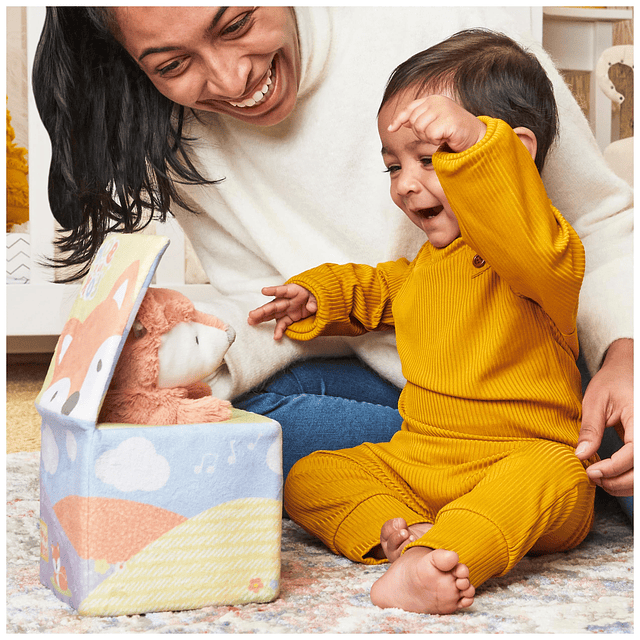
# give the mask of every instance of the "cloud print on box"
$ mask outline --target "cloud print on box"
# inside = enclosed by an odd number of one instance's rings
[[[105,452],[97,459],[95,467],[96,477],[105,483],[111,485],[124,492],[139,491],[155,491],[161,488],[167,483],[170,473],[170,467],[168,461],[156,452],[154,445],[148,440],[142,437],[134,437],[122,442],[116,449]]]

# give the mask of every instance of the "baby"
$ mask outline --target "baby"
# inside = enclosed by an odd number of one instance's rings
[[[394,329],[406,384],[398,403],[404,426],[388,443],[366,443],[352,449],[316,452],[297,462],[286,479],[285,507],[291,518],[337,553],[362,563],[390,562],[389,570],[372,586],[371,599],[375,605],[428,613],[451,613],[472,605],[476,588],[492,576],[504,575],[527,553],[553,553],[574,548],[590,532],[595,488],[582,463],[574,454],[581,420],[581,385],[577,365],[576,312],[585,263],[582,242],[547,197],[539,175],[558,128],[553,88],[537,59],[506,36],[482,30],[464,31],[402,63],[391,76],[377,118],[392,200],[428,238],[416,257],[376,265],[323,265],[262,291],[276,299],[249,313],[250,325],[276,319],[274,338],[312,339],[320,335],[360,335],[367,331]]]

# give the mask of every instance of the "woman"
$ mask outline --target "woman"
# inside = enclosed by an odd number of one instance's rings
[[[212,7],[116,7],[105,8],[50,8],[34,68],[34,93],[53,146],[50,198],[54,215],[69,232],[61,243],[68,264],[84,267],[108,229],[134,230],[144,225],[152,211],[162,218],[170,208],[193,244],[212,285],[211,302],[203,307],[236,327],[238,338],[227,359],[228,370],[212,384],[215,395],[232,399],[236,406],[274,417],[283,425],[285,474],[298,458],[318,448],[334,449],[389,439],[401,422],[395,406],[403,380],[392,334],[382,333],[347,341],[331,337],[310,344],[274,343],[270,327],[248,327],[247,312],[261,303],[260,289],[322,262],[370,262],[414,255],[422,239],[390,205],[376,137],[376,111],[385,82],[398,61],[465,27],[487,26],[524,41],[506,12],[498,8]],[[615,495],[630,495],[633,486],[631,265],[632,191],[606,169],[581,112],[547,57],[535,44],[531,44],[553,79],[560,109],[560,144],[551,152],[543,178],[551,198],[582,237],[588,262],[579,321],[584,356],[594,376],[585,395],[580,458],[589,457],[599,446],[605,427],[623,421],[625,446],[614,456],[590,468],[593,480]]]

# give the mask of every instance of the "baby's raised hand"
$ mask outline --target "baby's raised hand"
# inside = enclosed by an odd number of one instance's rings
[[[262,289],[262,294],[266,296],[273,296],[275,299],[249,312],[247,321],[251,325],[255,325],[275,319],[276,325],[274,332],[274,340],[280,340],[284,335],[286,328],[294,322],[309,317],[317,312],[317,302],[312,293],[298,284],[286,284],[284,285],[266,287]]]
[[[397,131],[403,126],[410,128],[418,139],[438,147],[444,147],[447,151],[460,152],[471,147],[482,139],[486,132],[486,125],[480,120],[450,98],[442,95],[431,95],[409,103],[394,119],[387,129],[391,132]]]

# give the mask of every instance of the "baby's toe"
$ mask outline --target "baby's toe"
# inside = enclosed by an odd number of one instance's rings
[[[466,577],[463,575],[458,576],[455,570],[464,565],[458,564],[458,554],[452,551],[441,549],[436,549],[428,556],[431,563],[439,570],[446,573],[450,573],[455,577]]]
[[[475,590],[474,586],[470,584],[466,589],[462,590],[460,594],[463,599],[466,598],[473,598],[475,594]]]
[[[467,565],[459,563],[453,568],[452,572],[455,577],[459,579],[469,579],[469,570]]]
[[[471,584],[468,578],[457,578],[456,581],[456,587],[459,591],[463,592],[467,590],[471,585]]]
[[[402,550],[407,544],[416,539],[406,530],[396,532],[382,545],[388,560],[394,562],[401,554]]]
[[[415,537],[411,535],[407,529],[403,529],[395,532],[390,536],[389,541],[390,545],[397,547],[411,540],[415,540]]]
[[[458,601],[457,608],[460,609],[466,608],[472,605],[474,600],[473,597],[463,597]]]
[[[408,529],[405,521],[401,518],[395,518],[386,521],[383,525],[381,529],[381,541],[387,542],[395,535],[400,531],[407,531]]]
[[[385,523],[389,525],[390,531],[407,530],[408,526],[404,518],[398,517],[390,520]]]

